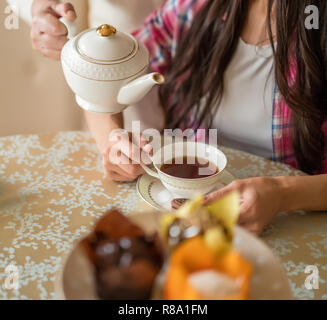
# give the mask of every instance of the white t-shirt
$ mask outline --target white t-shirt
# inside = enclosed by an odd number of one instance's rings
[[[217,113],[214,118],[213,127],[218,129],[218,138],[221,145],[241,150],[264,157],[270,158],[272,154],[272,119],[273,93],[275,84],[273,51],[270,45],[260,47],[246,44],[241,38],[240,40],[237,49],[225,73],[224,90],[223,97]]]

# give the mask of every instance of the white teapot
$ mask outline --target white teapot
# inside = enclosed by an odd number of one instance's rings
[[[68,41],[62,50],[61,59],[63,70],[68,84],[76,96],[76,100],[79,106],[88,111],[98,113],[109,113],[114,114],[122,111],[129,105],[134,104],[141,100],[151,89],[155,85],[162,85],[165,81],[164,76],[158,73],[146,74],[149,66],[149,54],[145,46],[137,41],[132,35],[117,31],[114,27],[106,24],[97,28],[89,29],[76,36],[76,28],[75,24],[63,18],[59,19],[68,29]]]

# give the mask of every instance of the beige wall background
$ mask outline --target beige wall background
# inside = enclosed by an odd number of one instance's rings
[[[64,79],[59,62],[51,61],[34,52],[31,46],[29,38],[30,26],[20,19],[18,30],[6,30],[4,22],[8,16],[5,12],[5,9],[8,5],[5,0],[0,0],[0,80],[0,136],[12,135],[24,133],[33,133],[50,132],[62,130],[78,130],[83,128],[83,116],[82,112],[75,103],[73,95],[67,86]],[[79,17],[79,25],[81,29],[87,25],[87,10],[85,2],[81,0],[74,1]]]

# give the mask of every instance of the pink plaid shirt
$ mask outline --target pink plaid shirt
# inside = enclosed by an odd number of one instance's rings
[[[150,15],[146,20],[144,26],[134,33],[139,40],[146,45],[150,53],[150,65],[152,70],[158,72],[165,73],[176,53],[177,46],[185,33],[190,27],[194,17],[206,2],[208,0],[167,0],[161,7]],[[276,86],[273,101],[272,137],[273,145],[272,160],[282,162],[297,168],[297,162],[292,148],[291,139],[292,130],[290,121],[291,117],[291,111],[281,97]],[[327,156],[324,165],[323,173],[327,173]],[[327,141],[327,122],[323,127]],[[192,123],[192,119],[186,119],[184,127],[188,124]]]

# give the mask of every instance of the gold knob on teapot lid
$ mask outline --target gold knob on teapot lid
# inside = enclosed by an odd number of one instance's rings
[[[104,24],[97,28],[97,32],[100,36],[105,37],[110,37],[116,34],[117,32],[116,28],[112,26],[107,24]]]

